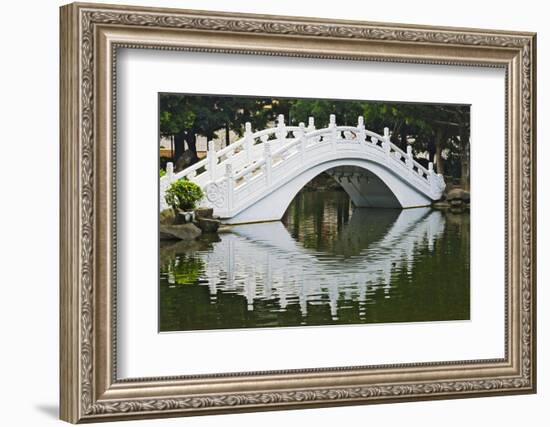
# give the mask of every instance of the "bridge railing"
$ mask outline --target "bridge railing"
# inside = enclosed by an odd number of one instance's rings
[[[274,171],[279,171],[276,178],[303,163],[306,158],[306,153],[321,149],[333,150],[354,148],[364,150],[372,157],[376,157],[418,187],[423,187],[423,192],[437,194],[444,183],[441,177],[434,173],[432,162],[425,168],[414,159],[411,145],[404,151],[390,141],[389,129],[385,127],[383,136],[365,128],[363,117],[359,116],[357,126],[337,126],[335,116],[331,114],[328,127],[320,129],[315,128],[314,119],[310,117],[307,128],[303,122],[298,126],[285,126],[283,115],[279,115],[276,127],[252,132],[250,123],[246,123],[244,137],[220,150],[216,151],[213,142],[209,142],[206,158],[177,173],[173,173],[173,166],[168,164],[166,175],[160,179],[161,199],[161,209],[165,208],[164,193],[172,181],[184,178],[193,181],[208,191],[214,189],[218,192],[224,186],[226,195],[211,196],[220,203],[223,199],[224,209],[230,211],[242,199],[250,195],[260,187],[268,187],[272,185]],[[286,171],[281,171],[283,163]]]
[[[208,141],[207,153],[206,157],[187,168],[177,173],[167,174],[160,180],[171,182],[180,179],[188,179],[193,180],[199,183],[206,181],[216,180],[224,176],[225,164],[231,163],[236,171],[251,161],[253,161],[257,158],[258,146],[267,141],[273,139],[282,141],[290,134],[300,129],[296,126],[285,126],[283,115],[279,115],[277,126],[254,132],[252,132],[250,122],[245,123],[245,131],[243,137],[231,144],[221,149],[216,151],[213,141]]]

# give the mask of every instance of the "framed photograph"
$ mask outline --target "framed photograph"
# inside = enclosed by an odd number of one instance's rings
[[[297,408],[528,393],[536,392],[535,246],[536,214],[535,151],[536,36],[532,33],[435,27],[76,3],[61,7],[61,241],[60,325],[61,418],[72,423]]]

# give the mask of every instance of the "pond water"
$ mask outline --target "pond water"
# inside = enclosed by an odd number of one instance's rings
[[[226,232],[203,237],[193,242],[161,243],[160,260],[160,331],[175,331],[217,329],[429,321],[464,320],[470,317],[470,286],[469,213],[453,214],[425,208],[403,210],[354,208],[348,196],[343,191],[301,191],[293,201],[281,221],[233,226]]]

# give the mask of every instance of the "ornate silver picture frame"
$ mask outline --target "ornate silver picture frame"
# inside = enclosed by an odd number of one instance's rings
[[[536,143],[536,34],[530,33],[346,21],[76,3],[61,7],[60,68],[61,203],[60,208],[60,418],[71,423],[268,410],[530,393],[536,392],[536,173],[535,169]],[[504,337],[502,358],[413,363],[295,369],[146,378],[119,378],[116,346],[120,339],[117,329],[117,194],[116,115],[117,53],[119,49],[142,49],[290,57],[413,64],[436,64],[448,66],[496,67],[505,71],[505,83],[501,96],[505,99],[504,184],[505,189],[504,236]]]

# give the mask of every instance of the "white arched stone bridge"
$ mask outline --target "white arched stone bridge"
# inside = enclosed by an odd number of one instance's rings
[[[167,164],[167,174],[160,179],[160,210],[167,208],[164,196],[166,190],[174,180],[187,179],[199,185],[206,194],[200,205],[214,208],[214,214],[219,216],[225,223],[240,223],[279,220],[298,191],[317,175],[326,172],[339,182],[357,207],[405,208],[426,206],[439,199],[444,191],[445,185],[442,175],[435,173],[431,161],[427,170],[414,160],[410,144],[405,152],[391,142],[388,129],[381,135],[365,129],[363,117],[359,117],[357,126],[337,126],[335,116],[331,114],[329,126],[322,129],[315,129],[313,118],[309,119],[307,128],[302,122],[299,126],[285,126],[283,115],[279,115],[277,126],[252,133],[250,122],[246,123],[244,137],[219,151],[215,150],[213,142],[209,143],[206,158],[175,174],[171,163]]]

